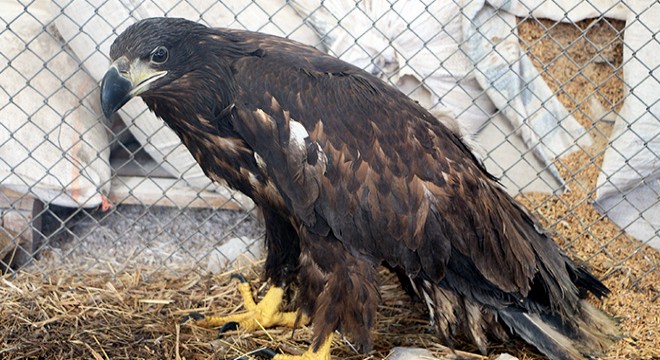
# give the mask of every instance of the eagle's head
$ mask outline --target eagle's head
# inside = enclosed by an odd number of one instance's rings
[[[204,67],[207,58],[204,46],[199,46],[212,30],[204,25],[183,19],[171,18],[151,18],[137,22],[126,29],[111,45],[110,56],[113,62],[102,81],[101,102],[104,115],[108,118],[134,96],[141,96],[146,100],[150,98],[176,98],[177,90],[183,88],[180,83],[191,79],[190,75]]]

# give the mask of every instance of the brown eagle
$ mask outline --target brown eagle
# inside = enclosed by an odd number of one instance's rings
[[[517,335],[553,359],[574,359],[602,354],[617,333],[611,318],[582,300],[589,292],[600,298],[610,291],[584,268],[570,260],[524,209],[508,195],[458,138],[416,102],[363,70],[297,42],[255,32],[211,28],[184,19],[152,18],[131,25],[112,44],[110,55],[114,62],[103,79],[101,99],[104,113],[108,117],[136,95],[178,135],[210,178],[224,181],[253,199],[265,217],[267,256],[264,273],[272,286],[261,302],[255,303],[246,283],[240,285],[247,312],[238,316],[197,319],[208,326],[232,321],[247,329],[278,325],[295,326],[297,322],[311,320],[314,331],[313,345],[301,358],[278,354],[274,358],[329,359],[332,334],[336,329],[348,335],[366,352],[371,347],[370,330],[374,323],[378,301],[377,266],[384,265],[397,272],[404,285],[425,302],[443,340],[462,337],[473,342],[485,353],[489,341],[504,341]],[[295,282],[297,289],[297,313],[280,313],[283,289]]]

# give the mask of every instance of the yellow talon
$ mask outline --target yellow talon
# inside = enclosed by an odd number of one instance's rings
[[[277,326],[284,326],[293,328],[296,323],[297,312],[281,312],[284,290],[280,287],[271,287],[260,302],[256,303],[253,298],[250,285],[246,282],[242,282],[238,284],[238,289],[244,302],[244,306],[247,311],[237,314],[225,316],[206,316],[196,315],[200,318],[190,315],[191,318],[195,318],[195,323],[200,326],[210,328],[224,326],[229,323],[237,323],[242,330],[251,331],[262,328],[267,328]],[[276,360],[331,360],[330,352],[332,341],[332,334],[322,342],[316,351],[313,345],[302,355],[295,355],[277,354],[272,358]],[[300,324],[308,324],[310,319],[303,314],[300,319]]]
[[[273,360],[331,360],[330,352],[332,341],[332,335],[329,335],[319,347],[315,352],[313,344],[306,352],[301,355],[294,355],[278,354],[274,356]]]
[[[229,323],[237,323],[240,328],[247,331],[253,331],[262,328],[268,328],[278,326],[284,326],[293,328],[296,322],[297,312],[282,312],[281,308],[284,292],[283,288],[275,287],[271,287],[267,292],[261,302],[257,304],[254,300],[249,283],[243,282],[237,285],[247,311],[242,313],[225,316],[206,316],[194,322],[199,326],[210,328],[222,326]],[[300,324],[306,324],[310,321],[304,314],[300,319]]]

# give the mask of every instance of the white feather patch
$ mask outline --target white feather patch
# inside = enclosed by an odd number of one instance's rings
[[[426,289],[432,289],[433,285],[429,282],[425,280],[424,281],[424,287],[422,290],[422,294],[429,311],[430,319],[430,324],[435,325],[436,314],[435,313],[436,304],[434,303],[433,299],[429,294]]]
[[[290,146],[293,145],[301,150],[305,150],[305,139],[309,137],[309,134],[303,125],[299,122],[292,120],[289,121],[290,131]]]
[[[266,168],[266,164],[262,157],[256,152],[254,152],[254,157],[257,164],[260,169],[265,170]]]

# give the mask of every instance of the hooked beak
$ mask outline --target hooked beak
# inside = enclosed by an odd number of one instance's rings
[[[101,85],[101,107],[106,118],[109,118],[118,110],[132,98],[141,94],[148,90],[153,82],[161,78],[167,74],[167,71],[163,70],[158,71],[153,69],[144,62],[140,60],[136,60],[130,63],[128,59],[122,56],[113,63],[104,76]]]

